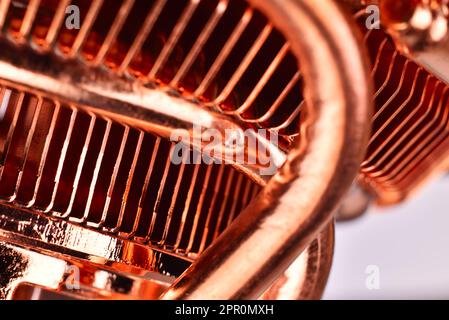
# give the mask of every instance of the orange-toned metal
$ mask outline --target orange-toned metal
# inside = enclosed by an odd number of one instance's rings
[[[447,77],[441,74],[445,69],[429,60],[425,63],[413,55],[412,51],[404,52],[402,47],[396,48],[394,41],[381,30],[366,30],[365,25],[366,15],[363,10],[357,15],[363,32],[365,29],[365,42],[369,49],[373,68],[372,75],[375,82],[375,113],[373,117],[373,131],[365,159],[361,166],[360,182],[368,189],[374,190],[378,202],[385,204],[396,203],[408,197],[430,178],[441,173],[443,164],[447,156],[448,118],[449,106]],[[399,2],[384,1],[380,8],[385,10],[389,6],[398,6]],[[434,47],[430,46],[423,53],[437,60],[437,55],[430,52]],[[413,11],[413,5],[404,1],[401,5]],[[391,19],[385,12],[382,16],[387,25]],[[396,9],[405,15],[408,11]],[[440,72],[433,72],[436,67]]]
[[[162,274],[178,273],[182,272],[182,264],[178,264],[178,270],[169,268],[172,262],[177,260],[171,255],[163,251],[154,250],[145,246],[105,235],[62,221],[37,215],[33,212],[14,209],[3,205],[0,210],[0,269],[2,273],[2,286],[0,293],[0,299],[12,299],[20,287],[27,284],[79,298],[103,298],[156,299],[170,283],[170,277]],[[188,265],[190,261],[184,260],[184,266]]]
[[[308,247],[290,266],[276,281],[267,291],[262,294],[261,299],[274,300],[315,300],[321,298],[327,283],[328,277],[332,263],[334,244],[334,224],[330,224]]]
[[[379,3],[382,13],[383,23],[388,33],[390,33],[395,40],[398,48],[408,56],[424,66],[431,72],[447,82],[449,81],[449,66],[447,62],[447,53],[449,49],[449,5],[447,1],[441,0],[437,0],[401,1],[402,5],[398,6],[394,1],[388,0],[380,0]]]
[[[62,23],[60,12],[67,3],[56,6],[55,19],[45,27],[46,20],[38,16],[48,14],[48,3],[35,2],[25,7],[17,1],[10,3],[13,15],[4,20],[10,23],[6,34],[11,39],[2,43],[1,71],[5,126],[2,167],[7,174],[2,179],[2,197],[6,203],[21,208],[29,208],[36,216],[48,215],[110,234],[111,239],[125,238],[189,259],[194,258],[231,222],[260,189],[251,179],[264,186],[265,178],[236,164],[236,168],[248,174],[251,180],[227,166],[173,166],[170,162],[172,148],[165,140],[174,129],[189,129],[193,123],[211,129],[240,129],[237,121],[199,107],[183,87],[191,63],[199,56],[201,48],[228,7],[227,1],[219,1],[208,26],[196,41],[179,70],[169,82],[157,74],[169,62],[172,51],[179,51],[176,45],[183,30],[196,9],[200,10],[198,1],[189,3],[147,74],[149,79],[129,70],[132,58],[145,45],[140,35],[149,33],[162,9],[177,7],[179,3],[160,1],[155,2],[141,31],[119,65],[107,58],[133,4],[126,0],[118,12],[119,18],[104,39],[104,44],[96,49],[90,48],[89,35],[97,32],[95,20],[102,10],[102,1],[94,1],[88,8],[84,23],[69,47],[64,45],[66,36],[62,30],[60,42],[55,39]],[[255,104],[263,89],[269,90],[268,81],[278,72],[295,71],[294,79],[299,80],[295,59],[279,33],[267,23],[246,55],[213,101],[206,97],[200,99],[200,104],[217,104],[221,113],[236,114],[224,110],[231,96],[239,95],[242,90],[240,83],[262,47],[273,43],[273,49],[284,42],[273,62],[266,58],[267,70],[250,95],[239,108],[242,114]],[[307,261],[292,266],[304,280],[288,276],[280,281],[295,282],[298,289],[290,292],[290,298],[317,297],[322,293],[329,269],[332,232],[325,232],[298,261]],[[193,94],[206,95],[211,86],[219,86],[226,60],[246,28],[256,30],[265,23],[263,17],[248,7],[233,3],[227,12],[241,11],[243,17]],[[285,102],[296,103],[290,97],[286,102],[274,96],[274,104],[259,121],[267,121]],[[299,115],[299,106],[295,110],[275,131],[285,130]],[[285,160],[283,149],[273,149],[278,164]],[[154,89],[142,85],[153,78],[159,79]],[[193,201],[208,201],[210,206],[193,207]],[[281,285],[268,293],[274,297],[279,291],[285,285]],[[152,213],[147,211],[149,197],[154,203]],[[46,250],[35,240],[32,244],[36,250]],[[34,50],[21,45],[29,41],[30,35]],[[135,77],[132,81],[119,77],[125,73]],[[147,192],[155,184],[160,186],[158,192]],[[178,204],[178,198],[186,200],[184,208]],[[200,178],[206,183],[199,194]],[[112,68],[105,71],[98,68],[100,64]],[[24,9],[23,18],[13,12]],[[151,150],[152,157],[145,157],[146,150]],[[86,247],[94,244],[86,237]],[[141,130],[157,133],[153,137]],[[70,235],[60,237],[63,244]],[[292,81],[289,91],[298,86]],[[84,65],[73,57],[85,59]],[[141,189],[140,197],[132,196]],[[210,6],[202,3],[202,11]],[[172,87],[164,88],[164,80]],[[139,174],[147,168],[147,176]],[[17,154],[16,145],[22,150]],[[98,50],[95,56],[90,50]],[[185,185],[189,178],[193,183]],[[157,168],[164,168],[159,174]]]
[[[303,72],[306,85],[306,123],[303,123],[302,139],[296,141],[284,165],[255,199],[209,249],[204,252],[164,295],[163,299],[231,299],[256,298],[273,283],[332,217],[333,212],[354,178],[364,153],[364,149],[368,134],[366,130],[371,114],[371,88],[365,56],[345,16],[332,1],[322,1],[308,0],[299,2],[288,0],[270,2],[254,0],[250,2],[265,13],[286,36],[303,66]],[[336,39],[346,39],[344,45]],[[327,45],[317,46],[317,42]]]
[[[119,291],[131,298],[155,298],[193,263],[192,267],[165,293],[164,298],[320,298],[330,269],[333,246],[332,215],[353,179],[353,187],[338,209],[338,219],[357,218],[371,203],[394,204],[406,199],[431,177],[447,169],[449,111],[446,57],[447,1],[329,0],[117,0],[0,0],[0,220],[1,262],[18,256],[55,268],[54,277],[42,278],[31,276],[41,267],[35,263],[25,267],[32,275],[14,278],[3,292],[3,298],[29,297],[33,286],[78,298],[124,298]],[[241,135],[246,129],[267,129],[275,141],[256,132],[252,137],[271,152],[261,156],[250,142],[239,151],[259,160],[255,163],[242,163],[226,155],[213,156],[219,163],[172,164],[177,145],[169,139],[182,128],[194,156],[205,153],[206,141],[193,139],[196,126],[217,131],[223,138],[228,128]],[[98,277],[98,281],[83,282],[81,290],[66,292],[66,273],[57,270],[75,265],[90,279]],[[382,20],[381,29],[367,29],[368,5],[378,6]],[[79,8],[79,28],[67,27],[68,7]],[[119,270],[129,284],[128,288],[106,287]],[[261,174],[267,159],[282,169],[277,173]],[[94,250],[100,238],[108,244],[101,253]],[[225,138],[220,147],[233,152]],[[369,117],[369,104],[374,103],[374,114]],[[74,240],[83,245],[73,247]],[[292,261],[290,269],[280,276]]]

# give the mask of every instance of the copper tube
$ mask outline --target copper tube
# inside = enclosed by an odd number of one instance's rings
[[[202,130],[214,130],[220,134],[222,144],[221,161],[232,163],[260,184],[265,184],[266,177],[261,176],[259,170],[265,168],[259,163],[237,163],[235,155],[257,159],[260,154],[252,145],[264,146],[270,151],[263,163],[273,163],[278,168],[285,160],[285,153],[267,139],[253,132],[245,132],[244,124],[228,116],[220,114],[179,96],[168,90],[146,86],[139,82],[114,75],[107,70],[86,65],[77,60],[66,60],[53,53],[46,55],[39,54],[31,48],[26,46],[20,47],[5,39],[0,39],[0,80],[2,84],[37,94],[51,97],[94,113],[99,114],[122,123],[148,131],[168,139],[183,136],[183,142],[190,142],[192,147],[202,151],[207,147],[208,142],[201,139]],[[227,142],[229,130],[242,137],[250,135],[255,143],[246,144],[239,149]],[[201,128],[199,135],[194,129]]]
[[[261,297],[262,299],[273,300],[313,300],[321,298],[327,282],[332,263],[334,244],[335,223],[331,222],[308,247],[275,282]]]
[[[356,175],[366,147],[371,109],[371,98],[372,92],[365,52],[361,49],[359,40],[348,20],[332,0],[276,0],[272,1],[252,0],[251,4],[266,14],[276,27],[287,36],[293,51],[301,59],[306,87],[307,114],[312,123],[302,130],[305,138],[295,143],[286,163],[270,181],[261,193],[215,243],[205,251],[161,298],[165,299],[240,299],[257,297],[269,286],[304,249],[331,218],[336,206]]]

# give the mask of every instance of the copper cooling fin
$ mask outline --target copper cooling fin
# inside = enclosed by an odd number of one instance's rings
[[[221,299],[264,298],[313,299],[321,297],[332,262],[334,215],[342,205],[351,184],[368,200],[384,206],[404,201],[447,163],[449,148],[449,86],[442,76],[428,67],[428,56],[418,58],[414,50],[427,47],[424,40],[405,50],[401,31],[394,30],[394,22],[367,29],[366,1],[299,0],[0,0],[0,258],[24,261],[22,273],[0,288],[0,299],[27,295],[27,289],[17,289],[25,283],[78,298],[106,298]],[[179,144],[170,137],[181,129],[191,139],[198,125],[223,135],[229,128],[239,133],[250,131],[268,151],[267,158],[276,163],[274,173],[262,174],[264,154],[252,165],[216,156],[209,164],[202,161],[204,142],[189,141],[187,159],[174,163]],[[63,287],[71,264],[79,268],[84,280],[78,293]],[[38,277],[36,272],[45,264],[54,269],[52,276]],[[242,150],[247,159],[256,152],[248,141]],[[389,1],[368,1],[386,11]],[[68,26],[69,9],[76,10]]]

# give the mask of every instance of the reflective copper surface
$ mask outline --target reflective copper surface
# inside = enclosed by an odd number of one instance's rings
[[[447,170],[449,124],[447,49],[448,1],[430,0],[143,0],[0,0],[0,238],[1,298],[30,298],[42,291],[73,298],[118,299],[250,298],[319,299],[326,283],[332,261],[334,213],[340,221],[359,217],[371,204],[392,205],[407,199],[431,178]],[[179,145],[172,137],[186,138],[190,158],[209,156],[208,141],[195,139],[196,127],[217,132],[224,153],[210,156],[214,163],[173,163]],[[240,137],[251,128],[250,138],[238,149],[226,135],[228,129]],[[67,281],[72,265],[82,275],[75,291]],[[369,9],[378,8],[381,20],[368,27],[371,17]],[[269,152],[261,155],[259,145]]]
[[[301,59],[306,85],[307,117],[310,121],[303,124],[303,139],[297,140],[284,165],[249,206],[212,246],[195,261],[190,269],[164,294],[164,298],[200,299],[206,297],[221,299],[255,298],[265,290],[285,269],[332,217],[333,211],[355,176],[364,153],[371,110],[371,86],[368,79],[368,70],[364,55],[348,22],[335,4],[329,1],[293,1],[273,2],[254,1],[254,5],[262,10],[276,22],[278,28],[288,35],[293,49]],[[344,46],[335,42],[339,38],[346,38]],[[226,286],[217,285],[221,279],[226,279]],[[317,42],[331,45],[316,46]],[[234,274],[232,278],[225,277],[229,273]],[[297,24],[297,19],[303,23]]]

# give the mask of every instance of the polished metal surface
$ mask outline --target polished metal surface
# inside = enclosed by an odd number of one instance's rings
[[[449,82],[449,65],[447,61],[447,53],[449,49],[449,7],[446,1],[433,0],[403,1],[399,6],[397,1],[385,0],[380,0],[379,2],[382,14],[383,23],[386,29],[392,36],[395,40],[399,48],[407,55],[421,64],[434,74],[438,76],[447,83]]]
[[[78,299],[154,299],[162,292],[166,286],[162,281],[151,280],[121,272],[119,269],[104,268],[84,262],[80,263],[75,259],[64,257],[55,258],[50,255],[39,253],[22,246],[2,241],[0,243],[0,268],[3,277],[0,292],[0,299],[14,299],[22,287],[31,285],[35,288],[42,288],[59,293],[61,298],[66,296]],[[72,270],[77,270],[77,279],[73,278]]]
[[[88,66],[76,60],[66,60],[53,54],[43,56],[29,47],[19,47],[6,40],[0,41],[0,79],[2,84],[42,96],[46,96],[79,108],[136,128],[152,132],[165,139],[169,139],[175,136],[182,136],[184,142],[192,142],[189,146],[202,152],[207,151],[209,142],[199,138],[204,131],[211,130],[220,133],[222,153],[214,153],[218,161],[233,163],[259,183],[264,185],[266,178],[258,173],[263,164],[272,161],[279,167],[285,160],[285,153],[262,136],[254,135],[254,143],[243,145],[241,150],[231,148],[225,130],[233,131],[237,136],[245,136],[245,127],[236,120],[209,109],[202,108],[198,103],[184,99],[174,92],[163,88],[151,88],[139,82],[117,76],[103,69]],[[254,163],[235,163],[235,154],[256,159],[261,154],[251,147],[258,144],[268,146],[267,158]]]
[[[170,268],[170,259],[174,254],[165,251],[156,249],[133,242],[109,236],[66,222],[47,217],[24,210],[14,209],[8,206],[2,206],[0,210],[0,237],[5,241],[13,242],[30,247],[38,247],[47,252],[51,252],[57,255],[68,253],[72,256],[92,262],[111,266],[120,265],[119,269],[140,270],[141,273],[151,272],[163,274],[172,274],[176,276],[182,272],[182,267],[176,271],[176,269],[170,269],[164,270],[166,266]],[[184,266],[190,265],[191,260],[185,257]]]
[[[153,159],[155,159],[163,138],[170,138],[175,130],[184,129],[191,135],[194,124],[223,133],[224,129],[242,132],[244,128],[239,117],[250,109],[289,51],[290,44],[285,43],[249,97],[238,109],[238,113],[225,111],[222,105],[233,91],[273,29],[267,25],[227,84],[213,102],[219,113],[203,108],[196,98],[181,96],[174,90],[189,70],[188,62],[193,60],[227,7],[227,1],[220,1],[213,18],[170,83],[171,89],[121,76],[143,43],[139,35],[120,67],[112,71],[98,67],[107,60],[107,54],[132,8],[132,2],[125,1],[119,12],[119,17],[93,60],[86,63],[79,61],[85,43],[102,8],[103,1],[94,1],[89,9],[79,33],[70,50],[54,51],[58,29],[62,23],[61,12],[68,3],[61,2],[46,35],[37,45],[27,46],[35,21],[39,16],[40,0],[25,6],[19,0],[3,5],[4,17],[8,8],[26,8],[21,27],[16,32],[10,30],[2,41],[1,74],[6,115],[13,115],[7,134],[3,151],[2,168],[4,186],[15,185],[10,195],[7,187],[3,187],[3,198],[6,205],[28,210],[37,217],[25,217],[23,211],[17,218],[5,217],[4,231],[9,242],[17,238],[20,244],[27,243],[39,251],[48,251],[38,240],[39,235],[14,226],[23,222],[31,228],[42,224],[45,232],[60,234],[59,238],[50,240],[48,252],[57,252],[52,242],[76,256],[71,250],[71,238],[86,244],[81,251],[92,251],[95,242],[89,241],[89,234],[96,240],[96,229],[115,235],[101,235],[111,246],[101,252],[107,256],[115,256],[115,240],[133,244],[140,223],[138,219],[143,212],[139,211],[131,233],[121,231],[121,225],[127,215],[124,211],[130,190],[126,188],[116,228],[104,227],[108,219],[104,214],[99,224],[88,219],[92,214],[91,201],[95,200],[94,187],[106,155],[109,135],[115,122],[125,127],[126,138],[136,129],[140,136],[127,184],[131,183],[141,157],[139,153],[145,137],[141,129],[157,135]],[[303,284],[290,293],[290,297],[317,297],[323,289],[330,262],[333,232],[325,232],[301,257],[307,261],[291,268],[304,275]],[[77,169],[68,207],[61,212],[61,187],[68,182],[67,169],[76,145],[74,132],[80,134],[79,119],[87,116],[91,119]],[[226,200],[233,184],[237,182],[228,224],[237,213],[239,190],[243,190],[243,201],[248,202],[259,191],[240,175],[225,173],[220,167],[214,193],[218,193],[223,175]],[[83,177],[89,167],[88,160],[98,133],[97,127],[104,122],[107,126],[95,167],[95,171],[83,217],[79,217],[77,200],[83,189]],[[229,54],[253,14],[248,7],[241,22],[195,92],[196,95],[204,94]],[[198,4],[192,1],[175,27],[173,33],[161,52],[148,76],[154,78],[165,63]],[[50,203],[42,207],[42,186],[48,186],[45,181],[56,138],[60,133],[65,134]],[[174,246],[164,246],[169,234],[164,231],[163,239],[154,247],[177,257],[185,256],[188,260],[194,257],[192,237],[186,249],[180,247],[180,236]],[[151,10],[141,34],[148,34],[154,23],[154,19],[167,2],[159,0]],[[235,167],[260,184],[265,186],[266,178],[253,169],[236,163]],[[38,178],[34,187],[30,187],[28,169],[35,157],[39,165]],[[56,124],[67,107],[71,115],[67,132],[60,132]],[[278,98],[265,114],[257,120],[265,121],[274,116],[284,102]],[[161,194],[171,171],[168,158],[156,201],[158,207],[162,200]],[[22,138],[26,140],[20,166],[15,163],[14,147]],[[33,142],[42,130],[49,130],[42,151],[36,151]],[[175,203],[183,181],[183,172],[189,170],[182,165],[174,187],[174,197],[171,202]],[[274,162],[279,167],[285,160],[284,150],[271,147],[270,156],[274,156]],[[18,133],[29,120],[23,113],[34,109],[29,133],[21,137]],[[299,107],[285,122],[272,130],[278,132],[288,127],[299,114]],[[300,281],[286,276],[270,294],[274,296],[287,283]],[[218,237],[226,207],[222,205],[213,237]],[[152,182],[152,167],[158,165],[152,160],[141,199]],[[42,114],[52,119],[49,129],[42,129]],[[35,189],[32,198],[24,202],[22,190]],[[198,251],[202,251],[208,242],[207,228]],[[192,175],[193,183],[199,177],[200,167],[196,166]],[[256,142],[270,146],[261,136],[255,135]],[[71,229],[85,231],[81,236],[72,235]],[[192,198],[195,184],[191,184],[187,199]],[[114,167],[120,165],[124,148],[120,147],[119,160]],[[211,179],[211,171],[208,167],[205,178]],[[11,175],[13,168],[19,169],[15,178]],[[216,218],[209,212],[206,222]],[[123,134],[122,147],[129,143]],[[211,204],[220,199],[214,195]],[[59,222],[62,217],[71,223]],[[112,180],[117,180],[115,168]],[[88,229],[82,228],[79,224],[86,225]],[[176,213],[170,209],[169,216]],[[126,256],[134,262],[135,257]],[[129,236],[133,239],[120,240]],[[167,217],[166,230],[170,219]],[[203,146],[195,146],[201,151]],[[47,218],[48,213],[55,218]],[[113,268],[121,268],[116,263]],[[315,269],[317,264],[323,267]]]
[[[254,298],[261,294],[285,269],[332,217],[336,206],[358,171],[358,162],[363,156],[368,137],[366,129],[371,116],[371,87],[368,76],[368,69],[364,54],[346,18],[332,1],[287,1],[277,2],[251,1],[254,5],[276,21],[276,26],[287,35],[292,47],[304,66],[303,71],[306,84],[307,116],[312,119],[303,132],[304,140],[296,142],[284,165],[249,206],[206,252],[201,255],[164,295],[164,299],[231,299]],[[342,38],[346,39],[344,46],[336,40]],[[317,46],[316,42],[329,45]],[[232,279],[226,276],[233,273]]]
[[[321,298],[325,289],[332,263],[334,247],[334,223],[330,223],[317,238],[309,246],[290,266],[261,297],[262,299],[273,300],[315,300]]]
[[[429,180],[447,170],[449,155],[449,91],[447,65],[447,1],[333,0],[118,0],[0,0],[0,237],[1,297],[9,299],[31,298],[35,289],[76,299],[248,299],[318,299],[322,295],[332,263],[334,216],[340,221],[359,218],[370,205],[392,205],[408,199]],[[82,276],[75,291],[69,272],[73,266]],[[71,8],[81,14],[68,24]],[[373,12],[382,20],[373,22]]]

